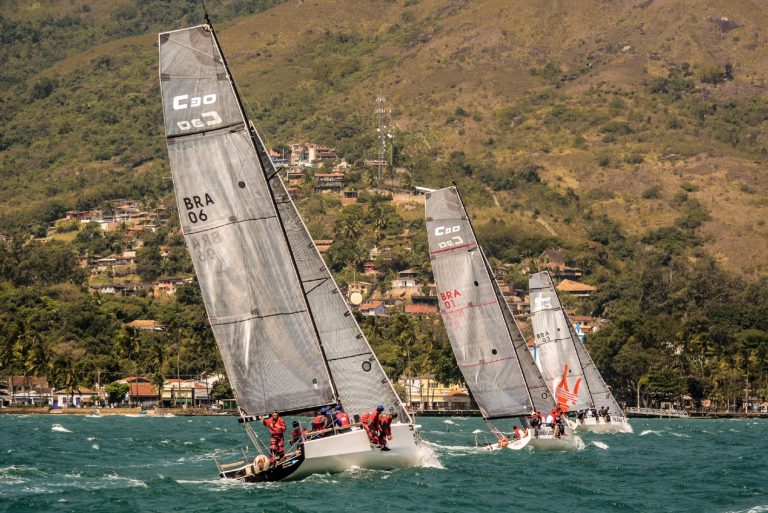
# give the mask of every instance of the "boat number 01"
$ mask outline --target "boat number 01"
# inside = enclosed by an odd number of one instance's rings
[[[460,225],[455,226],[440,226],[436,228],[434,232],[436,236],[440,236],[447,235],[458,232],[462,229]],[[442,249],[443,248],[448,248],[456,246],[461,244],[465,241],[458,235],[455,235],[446,241],[438,242],[438,246]]]
[[[200,117],[185,120],[177,121],[177,127],[182,131],[186,131],[195,128],[203,128],[207,126],[214,126],[222,123],[222,119],[216,111],[201,112]],[[216,103],[218,97],[214,92],[200,97],[190,97],[186,94],[173,97],[173,110],[180,110],[198,107],[202,105],[210,105]]]

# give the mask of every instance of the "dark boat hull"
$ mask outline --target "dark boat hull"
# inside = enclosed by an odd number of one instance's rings
[[[254,463],[249,463],[244,466],[222,472],[218,475],[224,479],[232,479],[250,483],[275,481],[279,481],[287,478],[297,470],[304,461],[304,450],[300,451],[271,467],[265,471],[256,472]]]

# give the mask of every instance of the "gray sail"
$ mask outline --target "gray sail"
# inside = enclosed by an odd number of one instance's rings
[[[532,413],[533,406],[527,386],[483,255],[479,248],[468,217],[455,187],[428,192],[426,202],[427,228],[431,263],[438,292],[441,313],[457,362],[467,384],[486,419],[520,416]]]
[[[537,411],[544,412],[550,411],[555,406],[555,402],[548,386],[533,358],[523,335],[495,279],[492,280],[497,299],[502,309],[503,316],[512,340],[534,407]],[[493,276],[489,265],[486,258],[489,273]]]
[[[537,353],[542,373],[560,406],[566,410],[581,410],[592,406],[592,398],[582,370],[582,365],[564,312],[549,274],[546,271],[529,275],[529,286],[531,317]]]
[[[572,323],[563,309],[556,290],[548,272],[544,271],[530,276],[529,283],[532,320],[539,358],[543,373],[553,389],[559,403],[570,409],[599,408],[608,407],[612,413],[620,414],[621,410],[573,327]]]
[[[289,241],[317,327],[338,395],[346,411],[350,413],[361,413],[372,410],[380,403],[397,412],[401,422],[411,422],[410,417],[363,334],[316,247],[285,187],[271,163],[261,140],[257,143],[263,162],[269,162],[270,183],[280,215],[284,222]]]
[[[610,413],[623,416],[623,412],[593,361],[586,348],[576,333],[569,318],[568,320],[569,326],[582,367],[585,378],[588,385],[594,409],[609,408]]]
[[[169,157],[181,225],[194,265],[211,325],[239,405],[249,415],[265,414],[274,409],[284,412],[300,411],[331,403],[336,399],[330,377],[280,220],[233,86],[230,81],[214,36],[206,25],[160,34],[159,40],[161,88]]]

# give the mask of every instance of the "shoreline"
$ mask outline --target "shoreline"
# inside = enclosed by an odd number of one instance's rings
[[[133,408],[98,408],[98,416],[140,415],[149,417],[178,416],[238,416],[237,410],[210,411],[206,409],[190,408],[157,408],[150,410],[143,410],[137,406]],[[672,417],[664,415],[645,415],[629,414],[627,418],[677,418],[682,420],[731,419],[768,419],[768,413],[720,412],[688,412],[689,417]],[[47,407],[6,407],[0,409],[0,414],[31,415],[68,415],[83,416],[94,415],[95,409],[87,408],[61,408],[51,409]],[[479,410],[438,410],[436,411],[422,411],[414,412],[415,417],[481,417]]]

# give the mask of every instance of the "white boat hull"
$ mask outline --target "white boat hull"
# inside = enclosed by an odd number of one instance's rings
[[[342,472],[354,467],[382,470],[420,465],[430,450],[422,444],[413,424],[392,424],[392,439],[387,442],[388,451],[383,451],[370,443],[367,433],[363,429],[355,428],[348,432],[304,442],[304,462],[287,479],[300,479],[314,473],[331,473]]]
[[[581,422],[577,420],[574,423],[576,430],[582,432],[603,433],[632,433],[633,429],[625,417],[613,415],[610,415],[610,422],[606,422],[603,418],[590,417],[584,418]]]
[[[534,435],[534,429],[529,429],[526,435],[519,439],[510,440],[506,442],[499,442],[487,446],[486,449],[493,451],[502,449],[521,450],[527,447],[537,450],[554,451],[561,451],[578,450],[583,449],[585,445],[582,440],[576,433],[572,431],[559,437],[555,437],[549,430],[541,430],[538,437]]]

